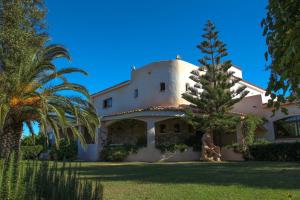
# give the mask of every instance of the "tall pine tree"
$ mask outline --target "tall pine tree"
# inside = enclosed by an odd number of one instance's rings
[[[240,118],[231,112],[233,106],[248,94],[244,87],[238,87],[235,89],[232,88],[241,80],[239,78],[235,77],[233,72],[228,71],[232,64],[230,60],[224,60],[222,59],[228,55],[226,45],[218,39],[218,32],[212,22],[208,21],[204,29],[205,33],[201,36],[205,39],[196,47],[204,54],[203,58],[199,60],[201,66],[198,69],[191,72],[190,79],[194,81],[195,85],[189,88],[187,92],[182,95],[184,99],[191,103],[191,109],[188,115],[191,121],[195,124],[197,129],[207,133],[207,132],[211,134],[211,136],[222,133],[235,131],[237,123]]]

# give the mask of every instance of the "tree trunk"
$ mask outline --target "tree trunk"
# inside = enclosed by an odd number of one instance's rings
[[[18,123],[12,123],[8,124],[4,127],[3,132],[0,132],[0,157],[5,158],[6,158],[11,154],[9,153],[15,152],[18,156],[20,147],[20,142],[22,134],[23,124],[20,122],[16,122]]]

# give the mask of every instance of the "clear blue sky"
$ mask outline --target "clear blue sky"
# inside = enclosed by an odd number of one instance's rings
[[[88,77],[71,75],[70,79],[84,85],[93,93],[115,84],[129,79],[131,65],[139,67],[154,61],[174,59],[178,53],[184,60],[196,64],[198,59],[202,57],[196,46],[201,40],[202,29],[208,19],[212,20],[220,32],[220,37],[227,45],[229,52],[229,57],[235,65],[242,67],[244,79],[265,88],[267,84],[269,74],[265,69],[264,52],[266,48],[265,41],[262,35],[262,29],[259,24],[266,13],[267,0],[253,0],[249,1],[237,0],[130,0],[87,0],[83,1],[71,0],[46,0],[48,11],[48,29],[53,43],[59,43],[64,45],[69,49],[73,59],[71,63],[59,62],[59,65],[68,65],[83,68],[89,73]]]
[[[73,58],[71,65],[83,68],[89,73],[88,77],[71,76],[74,80],[84,85],[93,93],[120,82],[129,79],[131,65],[140,67],[150,62],[175,58],[176,54],[180,54],[183,60],[196,64],[201,55],[196,46],[201,40],[202,29],[208,18],[213,21],[220,32],[220,38],[227,44],[231,60],[237,65],[242,67],[245,79],[266,88],[268,78],[268,74],[265,70],[264,52],[266,48],[260,23],[266,12],[265,8],[267,4],[267,0],[253,0],[249,1],[235,0],[137,0],[87,0],[83,1],[65,0],[61,1],[55,0],[46,0],[49,11],[48,16],[48,26],[52,42],[64,44],[70,51]]]

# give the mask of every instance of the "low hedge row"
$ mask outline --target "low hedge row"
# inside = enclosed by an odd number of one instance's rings
[[[102,158],[104,161],[117,162],[124,161],[127,156],[132,153],[136,153],[139,147],[131,145],[115,145],[117,146],[110,145],[112,146],[107,146],[103,149],[101,154]]]
[[[43,151],[43,146],[41,145],[36,145],[34,146],[21,146],[21,148],[22,158],[26,160],[33,160],[38,159],[39,154]]]
[[[257,144],[249,146],[249,148],[250,154],[253,160],[262,161],[300,161],[300,142],[295,142],[297,143],[279,143],[261,144]]]

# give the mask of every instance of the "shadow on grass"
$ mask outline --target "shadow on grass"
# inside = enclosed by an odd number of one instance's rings
[[[107,181],[133,181],[147,184],[148,183],[164,183],[173,184],[186,183],[195,184],[218,185],[240,185],[257,188],[292,189],[300,189],[300,163],[283,163],[261,162],[252,162],[207,163],[195,162],[193,163],[156,163],[152,164],[142,163],[136,163],[132,164],[128,163],[117,165],[101,163],[83,163],[79,169],[81,176],[85,179]]]

